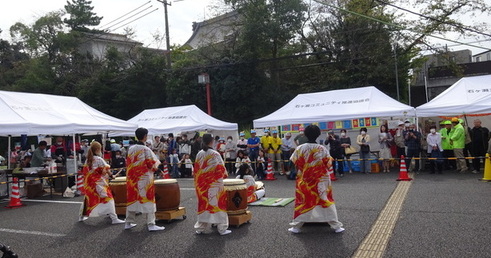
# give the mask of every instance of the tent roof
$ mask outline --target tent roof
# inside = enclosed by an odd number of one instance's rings
[[[122,120],[107,115],[91,107],[75,97],[62,96],[43,94],[0,91],[0,108],[2,111],[0,118],[0,135],[15,135],[26,134],[30,135],[43,134],[65,134],[97,132],[135,130],[137,126]]]
[[[430,101],[416,108],[417,115],[420,117],[445,116],[449,116],[463,114],[474,114],[491,113],[491,75],[482,75],[484,76],[465,77],[459,80],[446,90]]]
[[[365,117],[415,116],[414,108],[396,101],[373,86],[328,91],[315,93],[299,94],[292,100],[281,108],[271,114],[261,118],[254,120],[254,127],[263,127],[293,124],[317,122],[335,121]]]
[[[179,131],[189,131],[212,130],[238,130],[238,125],[234,123],[225,122],[217,119],[210,116],[194,105],[188,105],[186,106],[180,106],[145,110],[129,120],[128,122],[134,123],[149,130],[149,135],[152,135],[168,133],[173,133]]]

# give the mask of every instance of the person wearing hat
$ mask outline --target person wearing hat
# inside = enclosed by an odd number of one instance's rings
[[[489,131],[486,127],[482,127],[481,123],[482,123],[480,119],[474,119],[474,126],[471,130],[470,134],[472,141],[472,152],[473,157],[483,157],[488,149]],[[479,158],[472,159],[473,169],[472,173],[479,173],[481,166],[481,159]]]
[[[459,118],[455,117],[451,119],[451,120],[453,127],[452,131],[453,131],[450,136],[450,143],[453,147],[454,154],[457,159],[456,162],[457,166],[457,170],[461,173],[463,173],[467,172],[468,168],[466,164],[465,155],[464,157],[465,139],[465,130],[463,126],[460,124]]]
[[[256,132],[255,130],[251,130],[250,132],[251,136],[247,141],[247,146],[249,149],[249,153],[248,153],[250,160],[251,161],[253,165],[252,166],[255,173],[256,171],[256,163],[258,156],[260,141],[259,137],[256,136]]]
[[[269,153],[269,148],[270,140],[271,136],[270,131],[269,129],[264,129],[264,135],[260,138],[261,148],[267,153]]]
[[[243,150],[246,154],[247,152],[247,139],[245,139],[245,134],[244,132],[240,132],[239,137],[239,141],[238,139],[236,146],[237,144],[237,151],[239,150]]]
[[[444,120],[443,122],[444,128],[443,128],[439,131],[441,136],[441,141],[443,152],[443,158],[444,156],[443,168],[446,170],[456,169],[456,162],[454,159],[450,160],[449,158],[455,157],[454,156],[453,147],[450,143],[450,138],[452,131],[452,123],[448,120]]]
[[[274,171],[279,173],[280,175],[284,175],[283,168],[283,162],[280,160],[282,159],[281,150],[282,140],[278,136],[278,131],[273,129],[272,134],[273,135],[269,138],[268,147],[268,157],[273,163],[273,167]]]
[[[115,139],[111,139],[110,141],[111,151],[114,152],[116,151],[120,151],[121,146],[117,143]]]

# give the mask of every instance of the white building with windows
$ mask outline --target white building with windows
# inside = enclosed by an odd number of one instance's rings
[[[131,58],[134,56],[135,50],[143,46],[143,43],[130,39],[126,35],[110,33],[84,33],[84,39],[79,47],[79,53],[86,55],[91,55],[95,59],[100,60],[104,59],[109,48],[115,48],[118,52],[123,53],[126,57]]]
[[[478,62],[491,61],[491,50],[489,50],[475,55],[473,55],[473,62]]]

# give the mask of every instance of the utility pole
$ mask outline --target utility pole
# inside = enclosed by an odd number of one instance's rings
[[[172,67],[171,66],[170,49],[170,37],[169,32],[168,13],[167,6],[171,6],[171,3],[166,0],[156,0],[164,5],[165,25],[166,43],[166,48],[167,54],[166,52],[166,57],[168,68]],[[176,2],[178,1],[180,0],[176,0]]]
[[[399,85],[398,72],[398,68],[397,51],[397,44],[394,44],[393,47],[394,52],[395,66],[395,72],[396,86],[397,100],[400,101]]]

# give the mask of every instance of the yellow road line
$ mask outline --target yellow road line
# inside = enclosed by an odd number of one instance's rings
[[[413,181],[400,181],[383,209],[367,235],[353,255],[354,258],[377,257],[382,257],[385,252],[386,248],[398,219],[402,206],[412,182]],[[414,178],[414,174],[411,172],[410,177]]]

